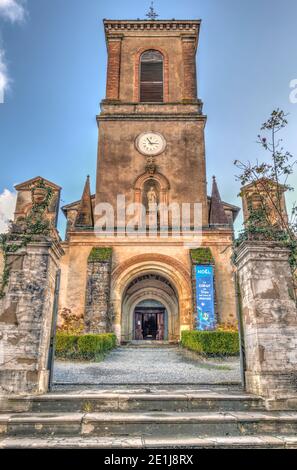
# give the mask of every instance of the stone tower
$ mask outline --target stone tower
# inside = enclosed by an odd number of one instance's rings
[[[81,199],[62,208],[67,220],[67,230],[62,267],[60,309],[63,317],[75,315],[83,319],[86,331],[98,332],[115,331],[120,342],[145,339],[179,341],[181,331],[199,327],[199,318],[204,317],[206,328],[221,323],[236,324],[235,297],[230,252],[233,235],[233,224],[239,209],[222,201],[215,179],[211,198],[207,194],[204,131],[206,120],[197,91],[196,58],[200,28],[200,20],[104,20],[108,59],[106,91],[97,120],[99,130],[96,193],[91,194],[89,178],[85,185]],[[199,205],[202,214],[199,229],[193,232],[195,218],[192,208],[188,216],[190,239],[176,229],[171,212],[169,216],[169,229],[167,234],[162,233],[164,208],[182,204]],[[200,286],[207,280],[196,277],[208,272],[209,297],[206,308]],[[139,223],[144,221],[144,237],[132,232],[128,238],[123,230]],[[156,205],[156,230],[151,237],[146,237],[147,226]],[[113,227],[105,214],[116,216]],[[211,314],[213,319],[208,323],[205,319]],[[104,230],[99,233],[101,222]]]
[[[142,201],[147,179],[155,182],[167,202],[189,203],[200,202],[203,208],[204,225],[208,224],[205,166],[204,131],[206,119],[202,112],[202,102],[197,98],[196,73],[196,55],[201,21],[114,21],[104,20],[108,59],[106,96],[101,105],[101,113],[97,118],[99,129],[98,164],[96,194],[96,203],[109,202],[115,206],[118,193],[125,195],[127,203]],[[148,136],[151,132],[152,139],[142,141],[141,136]],[[153,163],[151,179],[147,162]],[[156,149],[149,142],[160,141]]]

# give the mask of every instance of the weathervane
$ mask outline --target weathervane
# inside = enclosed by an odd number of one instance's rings
[[[156,12],[154,8],[154,3],[152,0],[151,5],[147,14],[146,13],[146,17],[148,17],[148,19],[153,20],[157,20],[155,19],[159,17],[159,16]]]

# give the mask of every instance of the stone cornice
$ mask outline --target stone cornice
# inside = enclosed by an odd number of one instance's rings
[[[104,25],[106,41],[122,40],[126,37],[137,36],[167,36],[178,36],[187,41],[194,41],[196,49],[197,48],[199,36],[201,20],[124,20],[104,20]]]
[[[172,246],[176,246],[183,247],[187,249],[192,248],[197,245],[197,240],[188,236],[175,237],[170,235],[165,238],[159,236],[153,237],[138,236],[117,236],[114,234],[109,233],[104,237],[96,237],[94,231],[83,231],[79,232],[70,232],[68,240],[62,243],[63,248],[67,248],[71,246],[105,246],[109,247],[122,246]],[[201,241],[202,241],[202,246],[207,247],[218,246],[226,248],[227,247],[232,246],[233,233],[231,229],[222,231],[203,230]],[[201,246],[199,242],[197,246]]]
[[[144,31],[148,30],[161,31],[167,32],[170,31],[190,33],[195,35],[199,35],[201,20],[110,20],[106,19],[103,21],[106,34],[115,33],[126,31]]]
[[[29,191],[30,190],[32,185],[37,182],[41,180],[43,180],[45,184],[55,190],[60,191],[62,188],[54,183],[40,176],[38,176],[22,183],[15,185],[14,188],[18,191],[27,190]]]
[[[63,248],[62,243],[57,240],[46,237],[39,237],[40,239],[35,240],[28,243],[26,247],[24,247],[23,252],[21,250],[20,254],[26,254],[28,250],[32,253],[33,252],[40,254],[40,253],[45,254],[49,254],[51,253],[57,262],[65,253]]]
[[[203,114],[203,104],[202,100],[188,101],[154,103],[136,102],[131,102],[107,100],[106,99],[101,101],[100,106],[101,110],[101,114],[161,114],[165,113],[180,114]]]
[[[282,262],[288,259],[290,251],[284,247],[279,243],[275,242],[263,241],[246,241],[241,244],[236,250],[236,265],[240,270],[246,263],[250,261],[265,262],[269,261],[278,262]]]
[[[174,120],[199,120],[206,121],[206,117],[203,113],[203,104],[201,100],[193,101],[186,103],[181,102],[167,103],[151,103],[129,102],[103,100],[101,103],[101,113],[97,117],[97,122],[104,120]]]
[[[124,121],[122,120],[131,121],[139,120],[142,121],[201,121],[205,123],[208,118],[204,115],[200,115],[196,113],[190,114],[177,114],[171,113],[165,114],[142,114],[137,114],[101,114],[96,117],[98,125],[102,121],[118,121],[116,120]]]

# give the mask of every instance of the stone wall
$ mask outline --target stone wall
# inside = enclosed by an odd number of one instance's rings
[[[209,213],[205,173],[205,149],[204,134],[205,118],[196,114],[191,113],[180,118],[175,114],[174,110],[168,111],[169,115],[153,120],[154,115],[159,114],[159,106],[154,107],[149,123],[136,112],[129,116],[126,112],[123,117],[115,113],[110,116],[102,112],[98,119],[100,123],[99,132],[97,177],[96,188],[96,206],[102,203],[109,203],[117,215],[117,195],[125,195],[126,205],[132,204],[137,200],[134,188],[135,181],[144,174],[147,163],[145,157],[140,154],[135,145],[135,139],[149,128],[153,132],[158,132],[162,134],[168,143],[166,150],[156,158],[157,173],[169,180],[168,204],[176,203],[180,205],[184,203],[195,204],[201,204],[203,228],[208,226]],[[100,218],[100,214],[95,212],[95,222]],[[127,222],[131,221],[133,216],[126,216]]]
[[[80,318],[84,318],[87,304],[86,299],[88,278],[91,274],[93,267],[88,266],[88,258],[92,248],[98,246],[98,238],[92,233],[82,232],[70,233],[69,241],[62,244],[65,254],[61,261],[61,286],[59,298],[59,312],[67,311]],[[115,272],[136,257],[144,256],[146,260],[151,259],[151,264],[147,266],[148,261],[143,265],[137,264],[131,275],[131,279],[127,279],[127,285],[122,285],[116,300],[119,304],[119,313],[121,309],[123,291],[133,277],[145,269],[154,270],[156,258],[163,255],[179,262],[186,271],[191,275],[191,263],[189,253],[189,249],[183,239],[176,240],[171,237],[164,240],[157,238],[150,243],[144,243],[142,238],[135,237],[123,240],[111,235],[100,241],[100,246],[112,247],[112,271]],[[215,268],[216,297],[218,320],[220,324],[236,325],[237,323],[233,268],[230,260],[232,247],[232,230],[215,230],[203,231],[202,245],[210,248],[214,258]],[[190,306],[187,300],[183,300],[189,296],[180,287],[179,298],[183,299],[179,313],[180,319],[185,317],[190,307],[193,314],[192,295],[190,294]],[[174,275],[180,279],[181,273],[174,267]],[[121,315],[117,318],[119,332],[121,329]],[[169,280],[173,281],[173,276],[168,272]],[[192,324],[192,319],[189,320],[188,329]],[[191,278],[188,284],[191,290]],[[94,298],[91,304],[95,306]],[[177,282],[177,289],[179,289],[179,282]]]
[[[0,302],[0,391],[7,393],[43,393],[47,391],[49,374],[48,365],[49,346],[53,314],[53,307],[56,275],[59,268],[59,260],[63,253],[58,242],[41,236],[38,241],[30,244],[15,254],[7,256],[10,269],[10,275],[5,297]]]
[[[297,395],[297,310],[292,294],[292,277],[288,261],[288,251],[274,243],[250,242],[242,245],[238,250],[237,257],[238,275],[241,293],[246,362],[246,369],[245,373],[247,391],[262,396],[274,398],[285,398]]]
[[[86,332],[97,333],[105,333],[111,330],[112,322],[110,309],[111,265],[111,249],[105,248],[93,248],[88,259],[87,272],[86,301],[84,322],[85,320],[85,328]]]

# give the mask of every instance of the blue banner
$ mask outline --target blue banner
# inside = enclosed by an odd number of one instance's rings
[[[207,330],[211,330],[215,329],[215,320],[214,297],[214,270],[213,266],[205,265],[195,265],[196,291],[197,320],[197,329],[201,331]]]

